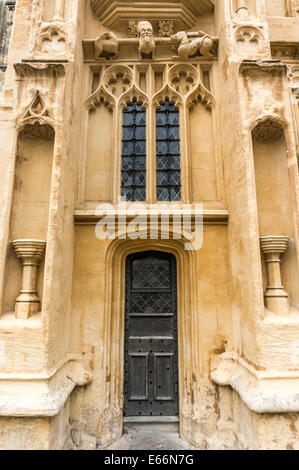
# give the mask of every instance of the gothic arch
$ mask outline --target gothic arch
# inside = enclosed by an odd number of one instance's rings
[[[160,251],[173,254],[177,261],[178,317],[179,371],[179,394],[180,416],[180,428],[182,436],[187,436],[190,431],[189,425],[193,415],[192,393],[193,383],[192,374],[199,371],[198,339],[195,335],[193,325],[195,318],[195,311],[197,300],[197,264],[195,251],[188,251],[184,249],[185,239],[164,240],[160,238],[156,240],[132,240],[128,239],[122,240],[116,239],[112,241],[107,250],[106,256],[105,289],[106,294],[104,315],[105,321],[104,331],[106,383],[105,402],[103,409],[103,415],[100,419],[101,426],[99,439],[104,443],[117,439],[122,435],[123,407],[123,382],[124,330],[124,306],[123,302],[125,286],[125,263],[127,256],[133,253],[148,251]],[[185,351],[181,355],[180,351]],[[116,428],[115,423],[119,423]]]

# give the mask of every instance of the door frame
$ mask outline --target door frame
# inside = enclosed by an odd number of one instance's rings
[[[123,426],[124,357],[125,323],[125,264],[127,256],[133,253],[148,251],[160,251],[173,254],[176,258],[177,268],[177,312],[179,400],[180,435],[187,440],[190,439],[192,430],[191,421],[195,419],[193,410],[194,398],[194,377],[198,376],[200,369],[199,345],[198,330],[192,325],[199,324],[197,295],[198,289],[198,275],[196,251],[185,250],[185,244],[189,240],[179,239],[181,234],[169,234],[174,239],[166,240],[162,239],[152,240],[137,239],[113,240],[108,247],[106,254],[104,317],[103,346],[103,367],[107,375],[103,384],[103,397],[101,417],[101,435],[100,440],[104,443],[121,438]]]
[[[171,352],[173,356],[172,363],[173,371],[172,375],[173,395],[172,401],[174,410],[177,414],[162,414],[163,418],[168,417],[178,417],[179,407],[179,382],[178,371],[179,367],[178,360],[179,353],[178,348],[178,329],[177,325],[178,321],[177,308],[178,295],[177,290],[177,260],[175,256],[169,252],[158,250],[147,250],[142,252],[132,253],[126,257],[125,263],[126,267],[125,276],[125,328],[129,328],[129,322],[130,310],[127,312],[127,296],[131,296],[132,283],[134,279],[132,275],[133,271],[133,261],[140,259],[140,254],[145,262],[148,256],[156,257],[156,259],[165,260],[169,263],[169,284],[173,305],[172,311],[173,315],[172,319],[173,337],[172,343],[173,347],[172,351],[156,353],[160,356],[167,356]],[[158,419],[160,415],[126,414],[123,419],[140,417],[145,421],[152,421],[152,419]],[[129,361],[130,353],[127,357],[125,350],[129,348],[129,333],[127,336],[126,329],[124,331],[125,339],[124,358]],[[125,392],[129,393],[129,385],[126,387],[124,383],[124,401],[126,403]],[[150,353],[144,351],[141,355],[147,355],[147,365],[150,360]],[[154,351],[151,360],[155,363],[157,358]],[[161,400],[148,396],[147,401],[152,400],[161,401]],[[154,385],[156,377],[154,372],[152,379]],[[133,355],[138,356],[140,355],[136,350]],[[151,321],[149,317],[144,321]],[[129,383],[129,378],[127,375],[128,385]],[[145,400],[135,400],[142,402]],[[125,364],[123,369],[126,369]],[[129,401],[127,404],[130,407]],[[126,376],[125,370],[124,375]]]

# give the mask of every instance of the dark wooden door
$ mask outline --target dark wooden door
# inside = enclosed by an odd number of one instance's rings
[[[131,255],[126,259],[126,293],[125,316],[125,356],[124,391],[124,416],[178,416],[178,365],[177,342],[177,284],[176,261],[174,255],[152,251]]]

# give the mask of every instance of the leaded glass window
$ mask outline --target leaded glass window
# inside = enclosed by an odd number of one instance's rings
[[[179,201],[181,198],[181,183],[180,160],[180,138],[179,115],[179,110],[167,100],[156,110],[156,144],[157,166],[157,201]]]
[[[129,201],[146,201],[146,110],[135,100],[123,110],[123,128],[122,151],[122,197]]]

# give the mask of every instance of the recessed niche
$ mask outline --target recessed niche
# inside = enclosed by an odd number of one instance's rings
[[[290,238],[289,247],[282,259],[281,266],[282,282],[291,302],[299,307],[299,292],[298,288],[299,280],[296,252],[294,218],[294,209],[288,165],[288,159],[285,139],[283,135],[279,139],[265,141],[253,139],[253,144],[255,175],[257,206],[258,210],[259,230],[260,236],[286,236]],[[264,261],[263,262],[263,272],[264,288],[266,284],[266,271]]]
[[[47,240],[51,186],[54,143],[54,130],[48,126],[28,125],[23,128],[18,137],[16,157],[12,208],[9,239],[10,242],[21,239]],[[10,243],[7,253],[6,274],[6,285],[3,312],[14,312],[16,298],[21,288],[22,266]],[[40,266],[37,280],[39,297],[42,301],[43,279],[44,262]]]

